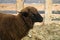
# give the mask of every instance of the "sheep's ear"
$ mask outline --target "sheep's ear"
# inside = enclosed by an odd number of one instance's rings
[[[23,15],[21,16],[27,17],[28,15],[28,13],[26,12],[19,12]]]

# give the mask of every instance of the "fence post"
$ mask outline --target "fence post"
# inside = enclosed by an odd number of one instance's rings
[[[16,3],[17,11],[20,11],[24,6],[24,0],[16,0],[17,4]]]
[[[52,0],[45,0],[45,21],[44,19],[45,24],[50,24],[51,23],[51,19],[52,9]]]

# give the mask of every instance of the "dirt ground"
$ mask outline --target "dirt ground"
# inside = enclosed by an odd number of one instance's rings
[[[60,24],[53,23],[49,25],[39,25],[37,22],[34,26],[34,28],[30,30],[27,36],[22,39],[23,40],[60,40]]]

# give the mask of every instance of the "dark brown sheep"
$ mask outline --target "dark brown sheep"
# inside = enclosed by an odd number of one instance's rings
[[[29,30],[33,28],[33,24],[36,22],[42,22],[43,20],[42,16],[39,14],[36,8],[32,7],[28,6],[30,7],[27,7],[21,10],[22,11],[18,13],[20,14],[14,15],[10,14],[6,14],[0,13],[0,40],[22,40],[20,39],[27,35]]]

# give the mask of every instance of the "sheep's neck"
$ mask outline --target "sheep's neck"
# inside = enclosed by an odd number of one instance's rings
[[[27,24],[23,16],[21,16],[23,21],[24,21],[25,24],[23,24],[27,26],[25,26],[27,29],[28,31],[30,29],[30,25],[29,27],[28,22]]]

